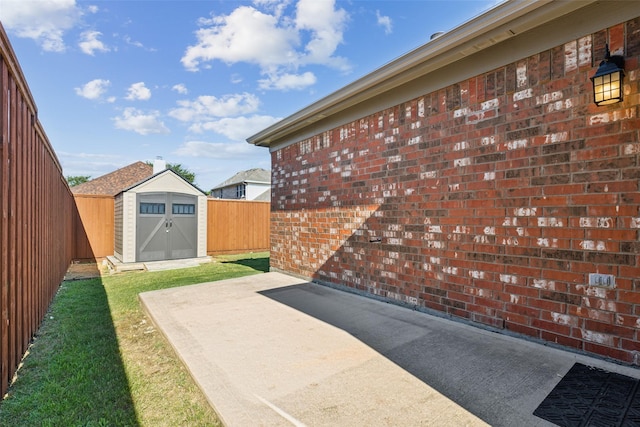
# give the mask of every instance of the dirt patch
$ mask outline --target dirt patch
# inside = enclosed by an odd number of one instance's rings
[[[76,280],[80,280],[100,277],[102,272],[102,262],[96,263],[93,262],[89,263],[79,263],[73,262],[69,267],[64,277],[64,281]]]

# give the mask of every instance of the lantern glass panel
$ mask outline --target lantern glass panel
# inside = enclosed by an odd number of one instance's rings
[[[594,89],[594,102],[598,105],[606,105],[616,103],[621,100],[621,71],[617,71],[610,74],[594,77],[593,81]]]

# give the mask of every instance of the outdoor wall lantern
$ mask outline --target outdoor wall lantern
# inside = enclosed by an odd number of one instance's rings
[[[594,97],[594,103],[598,106],[609,105],[623,101],[624,57],[617,55],[611,56],[608,45],[606,45],[606,52],[604,60],[600,64],[595,74],[591,79],[593,83]]]

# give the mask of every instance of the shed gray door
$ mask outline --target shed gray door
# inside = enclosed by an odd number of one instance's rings
[[[197,251],[197,196],[176,193],[142,193],[137,195],[136,261],[149,261],[188,258],[196,257]]]

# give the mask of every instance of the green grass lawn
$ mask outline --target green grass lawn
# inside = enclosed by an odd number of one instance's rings
[[[193,268],[156,272],[134,272],[109,275],[94,279],[63,282],[17,374],[17,378],[0,404],[0,426],[214,426],[221,425],[215,414],[170,346],[142,311],[137,295],[141,292],[244,276],[268,271],[268,253],[218,257],[216,262]]]

